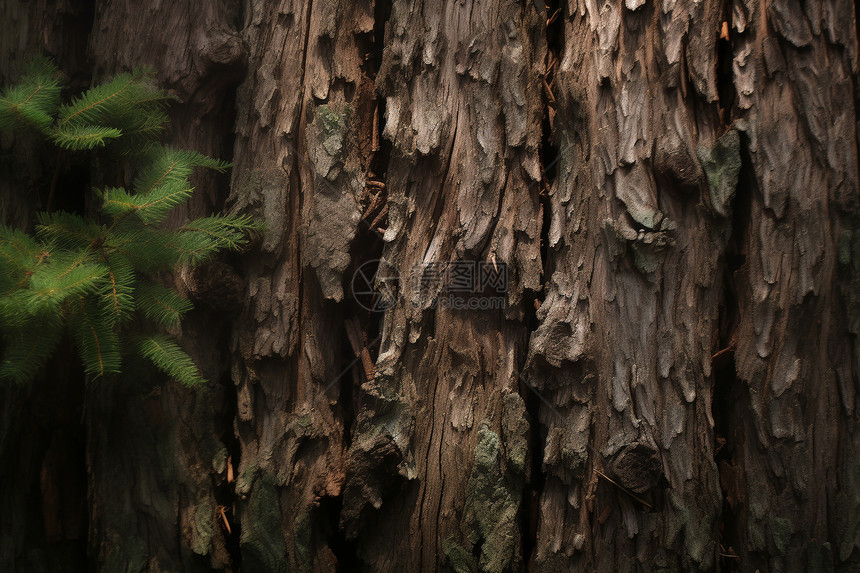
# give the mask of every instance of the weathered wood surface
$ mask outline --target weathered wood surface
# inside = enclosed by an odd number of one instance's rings
[[[382,271],[400,277],[401,299],[383,318],[381,347],[374,382],[363,384],[358,396],[363,404],[350,450],[342,523],[356,540],[359,557],[373,570],[436,570],[445,564],[494,571],[516,569],[523,565],[519,510],[527,463],[528,421],[516,374],[525,355],[524,290],[538,288],[540,268],[540,219],[538,199],[540,120],[539,70],[545,54],[541,18],[533,6],[504,1],[482,5],[467,3],[395,3],[386,26],[385,48],[376,86],[386,105],[384,135],[393,145],[386,178],[389,208]],[[472,311],[430,306],[443,292],[418,302],[416,285],[427,264],[493,260],[509,266],[508,310]],[[367,485],[380,482],[380,461],[394,487],[368,492]],[[379,453],[395,456],[396,467]]]
[[[254,252],[177,279],[201,307],[182,332],[212,383],[194,393],[159,381],[129,388],[90,384],[86,401],[91,556],[106,570],[241,570],[256,571],[455,571],[850,570],[860,565],[860,480],[856,426],[860,273],[856,111],[857,29],[853,3],[818,1],[647,2],[640,0],[564,3],[496,1],[252,1],[137,5],[127,2],[96,3],[87,47],[96,78],[143,63],[155,66],[162,82],[179,96],[171,142],[234,161],[228,197],[225,179],[201,178],[198,200],[175,220],[223,207],[257,215],[268,227]],[[469,261],[508,266],[509,282],[505,310],[457,310],[438,303],[448,294],[438,285],[421,301],[415,295],[428,264]],[[46,3],[8,5],[18,21],[51,22],[45,39],[3,36],[12,73],[25,46],[79,43]],[[354,271],[378,258],[381,276],[399,278],[397,303],[383,313],[367,312],[349,289]],[[18,450],[43,457],[18,484],[34,484],[36,469],[63,467],[51,439],[42,434]],[[82,541],[82,524],[66,520],[27,520],[29,530],[41,528]],[[2,554],[45,547],[17,536]],[[22,519],[39,496],[24,503],[3,505]],[[52,479],[42,479],[41,498],[59,495]],[[64,69],[80,66],[80,50],[63,63]],[[8,221],[31,206],[4,209]]]
[[[719,6],[714,2],[665,4],[608,2],[600,5],[591,2],[564,8],[564,33],[556,89],[558,105],[553,128],[560,161],[552,191],[546,299],[538,312],[539,324],[530,341],[528,369],[538,390],[549,398],[556,410],[540,410],[547,434],[542,455],[547,484],[541,494],[535,565],[537,570],[579,568],[622,572],[649,567],[690,570],[711,569],[715,566],[721,498],[713,448],[711,356],[714,349],[722,276],[722,256],[730,231],[730,196],[715,201],[697,157],[697,149],[710,153],[727,127],[719,122],[715,65],[715,42],[720,23]]]
[[[746,261],[736,274],[739,312],[735,358],[738,376],[745,384],[734,406],[736,451],[726,465],[732,466],[740,492],[738,528],[743,539],[741,561],[751,567],[773,570],[824,570],[833,562],[846,569],[860,567],[860,516],[857,408],[860,263],[858,245],[860,218],[856,111],[858,70],[856,16],[854,3],[777,1],[763,6],[753,2],[735,2],[733,8],[735,86],[738,94],[737,118],[746,122],[744,144],[749,157],[749,177],[740,185],[749,219],[737,238]]]

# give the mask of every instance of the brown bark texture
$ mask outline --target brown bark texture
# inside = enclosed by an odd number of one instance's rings
[[[856,5],[843,0],[578,0],[319,0],[27,2],[2,0],[1,79],[12,81],[30,54],[52,55],[76,88],[143,63],[156,68],[161,85],[177,94],[168,143],[233,161],[230,177],[199,176],[195,201],[171,216],[177,221],[222,209],[255,215],[267,228],[251,250],[172,277],[196,305],[180,336],[210,382],[190,390],[164,380],[84,380],[74,365],[58,360],[32,388],[1,388],[0,453],[16,467],[0,466],[1,562],[8,571],[56,570],[185,571],[850,571],[860,568],[860,437],[856,437],[860,318],[860,197],[858,191]],[[62,158],[46,174],[33,143],[3,135],[0,189],[2,221],[26,229],[34,209],[65,208],[51,179],[97,182],[105,169]],[[457,291],[451,274],[426,280],[439,268],[502,269],[508,278],[500,309],[450,303],[496,301],[488,290]],[[369,300],[356,286],[366,276],[378,292]]]

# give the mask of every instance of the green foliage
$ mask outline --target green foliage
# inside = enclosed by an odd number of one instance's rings
[[[174,290],[157,282],[157,276],[183,264],[198,265],[220,251],[241,249],[258,226],[247,216],[218,215],[201,218],[169,230],[161,225],[171,211],[194,194],[189,179],[196,167],[224,171],[230,165],[195,152],[164,147],[156,141],[167,119],[164,110],[170,96],[154,87],[149,73],[142,69],[119,75],[61,106],[60,95],[63,86],[53,65],[45,60],[36,60],[18,85],[6,89],[0,96],[0,130],[34,130],[59,147],[71,151],[84,151],[106,146],[126,156],[137,174],[130,189],[120,187],[95,190],[102,207],[97,219],[60,211],[38,214],[34,236],[0,225],[0,334],[5,342],[0,378],[21,382],[33,379],[67,331],[71,336],[88,375],[99,376],[120,373],[125,353],[135,352],[181,383],[192,385],[204,381],[191,359],[163,329],[175,329],[192,304]]]
[[[55,122],[51,112],[58,107],[62,86],[57,76],[55,67],[47,60],[43,59],[37,59],[29,67],[23,80],[19,85],[6,89],[0,97],[0,130],[30,126],[47,132]]]
[[[171,289],[157,283],[140,283],[136,289],[137,299],[145,316],[163,328],[172,328],[178,325],[182,317],[192,306],[190,302]]]
[[[191,385],[203,382],[203,378],[198,374],[197,369],[190,357],[169,336],[157,335],[142,338],[138,340],[136,346],[140,354],[151,361],[160,369],[172,377],[185,383]]]

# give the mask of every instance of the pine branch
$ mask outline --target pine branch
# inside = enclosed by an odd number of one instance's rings
[[[0,292],[5,291],[8,285],[17,283],[24,274],[30,271],[35,267],[37,260],[37,255],[40,251],[40,247],[32,237],[22,232],[0,224]]]
[[[149,164],[143,168],[134,182],[133,187],[136,193],[145,195],[160,187],[185,187],[189,185],[188,180],[195,167],[211,168],[222,173],[230,164],[206,156],[193,151],[172,149],[168,147],[161,147],[154,151]]]
[[[152,73],[140,67],[135,72],[119,74],[108,82],[92,88],[68,104],[61,106],[58,116],[58,127],[63,128],[74,126],[103,126],[121,128],[128,124],[141,114],[158,112],[170,98],[166,93],[147,84],[146,79]]]
[[[92,221],[88,221],[77,215],[61,211],[37,213],[36,236],[45,243],[51,243],[58,248],[68,250],[78,250],[86,248],[102,238],[104,228]]]
[[[205,382],[191,358],[181,349],[177,343],[168,336],[160,335],[139,338],[136,345],[138,353],[177,381],[187,386],[194,386]]]
[[[193,307],[192,303],[179,295],[176,291],[156,283],[142,283],[137,287],[136,295],[138,308],[142,311],[145,316],[163,328],[173,328],[178,325],[183,315]]]
[[[170,244],[179,253],[179,262],[197,264],[204,261],[213,253],[224,250],[238,250],[248,242],[250,234],[260,230],[261,226],[255,223],[247,216],[211,216],[194,220],[178,230]]]
[[[177,256],[174,250],[169,244],[171,235],[155,228],[143,226],[138,218],[107,234],[103,248],[108,252],[115,253],[124,257],[132,264],[138,273],[154,273],[164,270],[169,270],[177,261]]]
[[[107,271],[105,265],[89,262],[85,262],[87,257],[85,253],[60,253],[51,256],[51,260],[46,264],[39,265],[30,278],[29,288],[24,290],[27,311],[34,315],[43,312],[50,307],[55,307],[68,298],[94,292],[99,281],[103,279]]]
[[[187,200],[193,192],[191,188],[174,186],[162,186],[145,195],[137,194],[133,195],[120,188],[108,189],[103,192],[104,201],[103,210],[108,214],[116,216],[131,212],[135,212],[144,223],[154,223],[161,222],[173,208]]]
[[[105,146],[108,141],[119,138],[122,134],[121,130],[109,127],[97,126],[76,125],[68,127],[60,128],[51,131],[53,142],[63,148],[75,151],[92,149]]]
[[[135,288],[135,274],[133,265],[123,257],[115,255],[107,258],[108,271],[104,281],[98,290],[99,301],[103,315],[111,326],[123,325],[130,320],[136,305],[134,294]]]
[[[18,85],[8,88],[0,96],[0,130],[27,127],[32,127],[42,130],[49,128],[53,122],[53,116],[57,111],[62,85],[58,78],[58,71],[51,61],[44,58],[37,58],[29,66],[24,76]]]
[[[121,75],[84,93],[66,105],[59,105],[60,86],[53,64],[38,61],[19,85],[4,91],[0,100],[0,128],[37,127],[58,147],[81,152],[110,144],[109,149],[130,155],[139,168],[131,189],[109,188],[96,194],[102,199],[101,214],[110,220],[104,222],[65,212],[40,213],[35,237],[0,226],[0,333],[5,341],[6,355],[0,367],[0,377],[19,381],[34,377],[66,328],[71,333],[87,374],[99,376],[120,372],[122,356],[120,342],[136,314],[146,318],[160,328],[176,328],[192,304],[173,290],[145,278],[186,263],[195,264],[222,250],[239,248],[246,244],[250,234],[260,229],[249,217],[213,216],[198,219],[175,231],[158,227],[171,211],[194,193],[189,179],[197,166],[223,171],[230,165],[193,151],[162,147],[155,142],[167,120],[164,108],[169,96],[152,85],[145,69]],[[187,385],[204,382],[191,358],[169,336],[155,335],[137,339],[136,351],[174,378]]]
[[[159,147],[157,139],[164,131],[168,118],[166,114],[159,110],[154,110],[136,118],[122,128],[122,136],[112,144],[111,150],[122,155],[144,158],[151,156]]]
[[[121,366],[121,357],[119,339],[110,322],[104,314],[98,311],[97,305],[94,301],[82,299],[76,311],[70,319],[69,324],[73,337],[81,357],[85,372],[97,376],[119,373]]]

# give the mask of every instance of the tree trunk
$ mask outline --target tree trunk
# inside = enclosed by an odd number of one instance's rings
[[[52,2],[4,2],[4,11],[28,25],[4,25],[2,80],[9,81],[28,53],[47,49],[74,80],[82,69],[84,42],[94,79],[142,64],[153,65],[163,86],[178,94],[169,143],[234,161],[229,180],[200,176],[196,200],[174,220],[223,209],[253,214],[268,228],[252,250],[173,277],[197,304],[180,334],[210,383],[192,391],[162,380],[83,381],[75,368],[54,366],[36,388],[4,389],[0,452],[21,461],[18,475],[1,469],[3,511],[21,525],[2,538],[0,561],[11,570],[50,570],[60,547],[77,571],[452,571],[852,570],[860,565],[860,439],[855,437],[860,325],[860,216],[857,145],[857,29],[853,3],[813,1],[592,2],[484,1],[175,2],[146,8],[125,0],[95,4],[91,29],[59,14]],[[3,220],[22,227],[50,193],[37,179],[38,162],[24,168],[2,165]],[[12,190],[12,173],[42,190],[36,199],[21,201]],[[502,293],[489,284],[462,286],[463,272],[478,280],[507,279]],[[63,481],[62,474],[85,475],[90,489]],[[43,415],[40,432],[26,433],[26,418]],[[376,292],[371,299],[357,284],[367,276]]]

